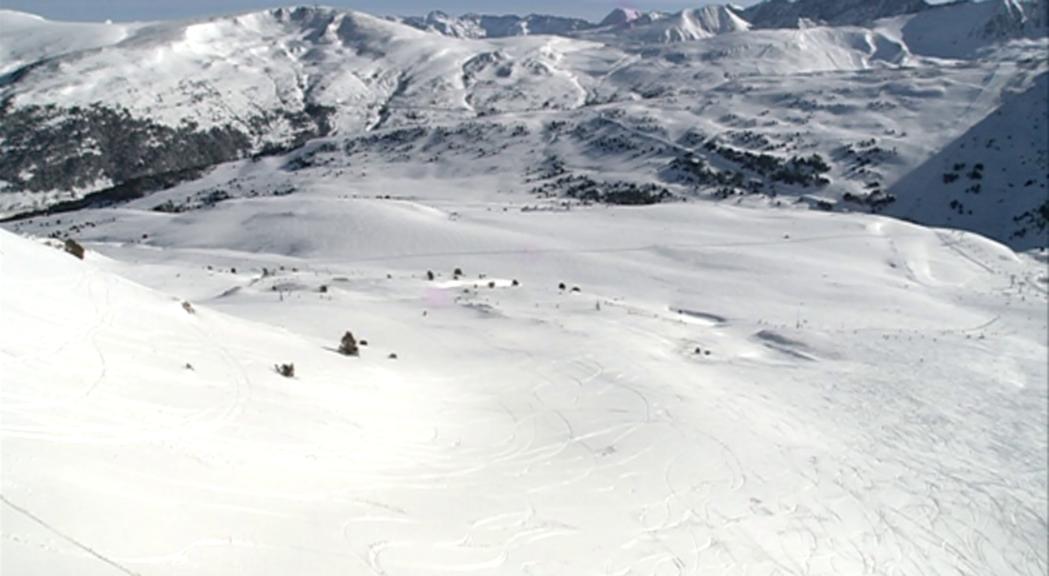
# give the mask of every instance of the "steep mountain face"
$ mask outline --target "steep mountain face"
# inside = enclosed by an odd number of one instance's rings
[[[645,18],[646,14],[638,10],[626,8],[616,8],[597,25],[601,27],[622,27],[639,21]]]
[[[1049,0],[999,0],[995,2],[988,2],[994,6],[994,10],[980,30],[972,31],[986,39],[998,40],[1003,39],[1027,37],[1034,37],[1046,34],[1046,28],[1049,21]]]
[[[917,14],[889,19],[879,22],[879,27],[900,38],[915,54],[945,58],[973,58],[983,51],[1013,40],[1046,38],[1046,0],[987,0],[982,2],[971,2],[935,7]]]
[[[546,15],[529,15],[524,17],[512,16],[496,16],[471,14],[464,18],[475,21],[486,31],[488,37],[495,38],[530,35],[569,35],[574,32],[591,28],[592,24],[586,20]]]
[[[908,218],[938,226],[979,230],[1012,243],[1032,240],[1037,245],[1046,245],[1049,232],[1049,188],[1046,183],[1049,172],[1049,146],[1046,135],[1049,131],[1049,73],[1043,73],[1024,92],[1008,94],[999,107],[897,183],[893,187],[900,192],[912,189],[926,190],[924,194],[911,196],[894,211]]]
[[[627,14],[614,18],[615,13],[608,18],[620,24],[607,25],[597,32],[579,35],[583,38],[601,38],[608,42],[614,42],[618,39],[644,44],[668,44],[693,41],[723,34],[747,31],[751,25],[728,7],[711,5],[696,9],[684,10],[674,14]]]
[[[422,17],[406,17],[400,18],[394,17],[390,19],[422,30],[457,38],[482,38],[488,36],[487,32],[477,21],[464,18],[457,18],[440,11],[433,11]]]
[[[930,5],[924,0],[767,0],[742,11],[742,16],[756,28],[793,28],[804,24],[849,25],[861,25],[870,23],[877,19],[915,13],[928,9]]]

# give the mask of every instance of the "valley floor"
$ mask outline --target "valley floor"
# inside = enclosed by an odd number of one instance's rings
[[[593,207],[528,211],[500,195],[419,187],[416,200],[388,200],[317,185],[290,196],[231,200],[209,209],[169,215],[131,208],[68,213],[19,224],[21,234],[43,236],[74,225],[89,253],[83,262],[39,242],[0,232],[0,316],[3,572],[13,574],[289,574],[436,575],[440,574],[1039,575],[1049,570],[1047,543],[1046,263],[971,234],[924,228],[881,217],[684,203],[640,208]],[[334,352],[346,329],[368,343],[358,359]],[[272,366],[294,362],[296,378],[281,378]]]

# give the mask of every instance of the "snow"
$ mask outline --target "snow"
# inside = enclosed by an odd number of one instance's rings
[[[33,15],[0,8],[0,77],[12,72],[23,66],[70,53],[93,49],[118,43],[140,28],[142,24],[112,24],[51,22]]]
[[[427,177],[369,178],[353,184],[315,174],[297,176],[301,189],[292,196],[245,198],[182,214],[156,214],[139,204],[37,219],[18,225],[22,233],[43,234],[75,227],[89,251],[84,262],[45,245],[2,232],[2,401],[4,568],[14,573],[110,573],[513,574],[615,573],[850,574],[862,572],[1028,574],[1046,570],[1046,284],[1044,263],[974,235],[920,227],[881,217],[687,203],[636,209],[599,207],[523,212],[518,201],[474,180],[468,189]],[[369,342],[358,359],[332,351],[346,329]],[[272,366],[293,361],[297,377],[284,380]],[[262,178],[282,177],[264,164],[254,166]],[[412,199],[375,198],[383,190]]]
[[[781,147],[788,138],[799,151],[831,157],[844,147],[873,138],[896,157],[863,174],[835,169],[830,187],[819,195],[832,201],[866,195],[872,178],[909,207],[920,190],[897,184],[1006,103],[1011,93],[1028,91],[1046,69],[1044,28],[1032,28],[1037,19],[1006,2],[946,6],[857,26],[754,30],[729,7],[711,6],[632,21],[629,26],[574,31],[566,36],[531,36],[491,39],[453,38],[355,12],[321,8],[279,9],[190,22],[126,26],[118,41],[36,63],[0,91],[14,109],[51,104],[64,109],[101,103],[126,108],[132,116],[177,128],[192,120],[201,130],[226,126],[248,136],[254,153],[295,142],[300,130],[288,113],[301,113],[312,105],[333,107],[331,136],[349,138],[365,133],[404,127],[452,127],[464,121],[519,120],[534,126],[543,121],[584,122],[595,116],[637,113],[669,137],[693,128],[707,137],[748,130]],[[3,215],[100,189],[107,179],[83,189],[5,193],[0,206]],[[1022,248],[1041,245],[1034,241],[1014,245],[1010,229],[974,222],[969,229]],[[6,11],[3,17],[28,29],[65,30],[64,25]],[[30,54],[44,46],[29,34],[12,35],[7,54]],[[71,27],[70,42],[82,47],[102,43],[92,27]],[[1043,180],[1044,176],[1003,156],[997,169]],[[1024,196],[1006,221],[1037,207],[1038,202]],[[950,212],[945,201],[937,217],[920,221],[941,226]],[[630,173],[655,175],[654,162]],[[607,160],[596,171],[620,171]],[[1032,143],[1036,154],[1046,146],[1041,137]],[[0,59],[0,66],[19,66],[17,59]],[[902,208],[888,207],[891,214],[910,217]],[[493,151],[512,143],[490,142]]]
[[[1012,237],[1014,219],[1043,201],[1046,169],[1046,38],[1002,24],[997,6],[960,4],[854,26],[752,31],[734,8],[710,7],[670,14],[617,12],[626,28],[484,40],[465,20],[432,13],[425,23],[445,35],[358,13],[322,8],[281,9],[183,23],[68,25],[0,11],[0,52],[0,75],[33,64],[0,88],[13,105],[116,103],[160,123],[250,127],[253,116],[300,109],[310,103],[337,106],[333,133],[287,154],[225,163],[190,181],[117,206],[5,222],[0,233],[0,572],[15,574],[563,575],[582,574],[1033,575],[1048,571],[1049,279],[1044,237]],[[675,201],[647,207],[603,206],[536,194],[537,168],[553,156],[573,175],[644,183],[654,181],[676,154],[701,151],[709,136],[724,146],[784,155],[820,154],[834,162],[826,188],[714,200],[709,192],[666,181]],[[925,225],[864,213],[805,210],[867,190],[873,181],[898,196],[888,212]],[[81,191],[13,192],[3,190],[5,207],[80,195]],[[257,135],[259,143],[284,143],[295,127],[276,119]],[[336,353],[346,330],[362,342],[360,358]],[[67,236],[88,248],[83,261],[61,250]],[[293,362],[293,379],[274,369]],[[960,180],[943,188],[945,171]]]
[[[600,22],[599,26],[624,26],[636,21],[644,17],[644,13],[638,10],[627,8],[617,8],[612,11]]]
[[[975,57],[982,51],[1007,38],[1034,38],[1046,35],[1044,15],[1039,25],[1035,14],[1046,12],[1046,6],[1043,0],[1041,5],[1034,3],[1021,4],[1014,0],[989,0],[980,2],[960,3],[946,7],[939,7],[914,15],[881,20],[878,26],[888,31],[894,31],[894,35],[909,46],[914,53],[929,56],[954,59]]]

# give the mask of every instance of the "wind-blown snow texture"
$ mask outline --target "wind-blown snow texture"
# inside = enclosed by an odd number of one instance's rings
[[[0,235],[0,572],[5,574],[618,575],[1037,575],[1049,571],[1047,334],[1046,185],[1049,72],[1041,4],[1006,2],[929,7],[906,2],[846,3],[801,1],[747,10],[719,6],[671,14],[618,11],[598,25],[548,17],[431,16],[399,22],[330,9],[283,9],[190,23],[61,24],[0,12],[0,174],[6,222]],[[359,358],[336,351],[347,329],[361,342]],[[67,237],[87,248],[82,261],[62,249]],[[294,363],[293,379],[274,367]]]

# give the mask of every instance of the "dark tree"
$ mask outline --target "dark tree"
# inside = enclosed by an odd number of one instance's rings
[[[295,368],[293,363],[275,365],[275,369],[277,373],[286,378],[294,378],[295,374]]]

